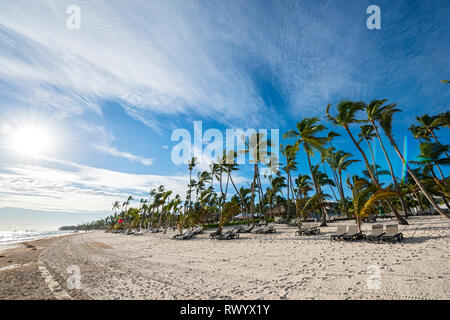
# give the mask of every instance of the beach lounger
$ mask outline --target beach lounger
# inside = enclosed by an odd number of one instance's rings
[[[298,234],[300,236],[304,235],[308,232],[309,228],[309,226],[303,225],[302,225],[299,230],[298,229],[295,233],[296,235]]]
[[[195,235],[203,233],[204,231],[202,227],[199,227],[195,229],[191,232],[194,233]]]
[[[367,223],[375,223],[376,221],[376,216],[372,214],[372,215],[369,216],[366,220]]]
[[[240,226],[237,231],[239,233],[250,233],[252,230],[253,229],[252,226],[250,226],[246,228],[245,228],[241,226]]]
[[[197,234],[192,232],[188,232],[188,233],[178,239],[185,240],[186,240],[194,238]]]
[[[319,230],[318,225],[312,225],[308,226],[306,225],[302,225],[299,231],[298,229],[296,232],[299,236],[306,235],[311,235],[320,233],[320,228]]]
[[[367,240],[370,241],[379,241],[381,240],[381,236],[385,234],[385,233],[383,230],[383,225],[381,224],[375,224],[373,225],[372,226],[372,231],[371,233],[367,235]]]
[[[187,232],[185,232],[181,234],[177,234],[173,236],[172,235],[172,239],[176,239],[180,238],[185,235],[186,235]]]
[[[217,239],[220,240],[231,240],[239,237],[239,235],[235,229],[231,230],[217,236]]]
[[[275,233],[276,231],[276,229],[272,226],[268,227],[261,228],[256,230],[255,233],[262,234]]]
[[[343,239],[347,241],[350,240],[355,240],[364,239],[367,237],[361,232],[359,232],[358,227],[358,225],[354,224],[356,225],[350,225],[348,226],[347,235],[346,233],[343,237]]]
[[[397,241],[401,241],[403,240],[403,236],[401,232],[400,234],[398,231],[398,224],[392,224],[390,225],[386,225],[386,230],[385,234],[381,236],[381,240],[386,242]]]
[[[293,227],[297,227],[298,226],[298,222],[296,221],[292,221],[294,222],[290,222],[289,221],[288,226]]]
[[[180,240],[186,240],[191,239],[197,235],[197,234],[191,231],[188,231],[182,234],[175,235],[171,238],[173,239]]]
[[[343,236],[347,234],[346,230],[347,228],[347,226],[345,225],[338,225],[336,231],[337,232],[333,235],[331,235],[331,240],[334,241],[332,240],[338,241],[336,240],[341,240]]]
[[[209,236],[210,238],[214,238],[218,235],[217,231],[210,233]]]

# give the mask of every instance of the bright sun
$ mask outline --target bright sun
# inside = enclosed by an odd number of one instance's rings
[[[27,126],[23,127],[17,128],[12,132],[11,141],[11,146],[14,150],[23,155],[30,156],[38,156],[43,154],[50,149],[52,140],[49,133],[46,129],[42,127],[32,126]]]

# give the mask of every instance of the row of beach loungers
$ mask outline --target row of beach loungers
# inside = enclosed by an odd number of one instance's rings
[[[369,234],[364,234],[358,230],[358,225],[338,225],[337,227],[336,234],[331,235],[331,241],[338,241],[342,240],[346,241],[351,240],[359,240],[364,239],[368,241],[384,242],[403,241],[403,234],[398,231],[398,224],[389,224],[385,225],[385,232],[383,229],[383,224],[378,224],[372,225],[372,232]]]
[[[234,228],[233,229],[217,235],[217,231],[210,234],[210,238],[214,238],[220,240],[229,240],[233,239],[238,238],[240,233],[248,233],[252,231],[251,227],[245,228],[243,226],[239,226]],[[255,230],[255,233],[260,234],[264,234],[275,233],[276,229],[272,226],[268,226],[266,227],[260,228]]]
[[[331,235],[331,241],[338,241],[363,240],[381,242],[403,241],[403,234],[398,229],[398,224],[373,224],[371,233],[367,234],[358,231],[358,227],[355,223],[351,225],[338,225],[335,234]],[[210,238],[221,240],[230,240],[238,238],[240,233],[248,233],[252,231],[252,227],[237,226],[230,230],[217,235],[217,231],[210,234]],[[314,235],[320,233],[319,224],[304,224],[296,231],[296,235],[302,236],[307,235]],[[195,229],[187,231],[181,234],[174,235],[171,239],[184,240],[191,239],[204,232],[203,228],[199,227]],[[265,234],[276,233],[276,229],[272,226],[266,226],[253,231],[257,234]],[[129,230],[125,231],[121,231],[120,233],[139,235],[145,233],[141,230]]]

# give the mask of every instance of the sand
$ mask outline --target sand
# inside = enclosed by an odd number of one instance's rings
[[[405,238],[402,243],[333,242],[329,240],[336,228],[337,223],[321,228],[321,234],[310,236],[294,236],[295,228],[274,224],[277,234],[242,234],[239,239],[229,241],[211,240],[208,236],[210,230],[192,240],[169,240],[173,232],[143,235],[139,236],[94,232],[31,242],[38,249],[16,248],[0,252],[4,257],[0,259],[0,299],[30,299],[446,299],[450,299],[449,240],[450,221],[437,216],[424,217],[410,217],[408,226],[399,226]],[[70,265],[79,267],[81,274],[80,289],[68,289],[66,280],[72,276],[67,269]],[[372,266],[376,266],[380,280],[370,281],[371,277],[378,277]],[[25,265],[29,265],[2,270],[9,265]],[[362,229],[368,231],[371,225],[365,224]]]

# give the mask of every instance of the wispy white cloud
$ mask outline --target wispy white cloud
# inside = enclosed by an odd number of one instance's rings
[[[70,1],[51,1],[47,2],[19,1],[14,3],[4,3],[0,18],[1,24],[0,35],[3,40],[0,67],[0,78],[29,90],[39,89],[48,92],[56,107],[65,108],[70,112],[88,110],[100,113],[97,102],[102,99],[114,99],[121,102],[130,114],[149,125],[156,126],[154,114],[179,115],[194,112],[200,116],[221,119],[225,122],[234,121],[258,123],[264,119],[263,114],[270,112],[263,100],[255,90],[252,80],[244,69],[237,65],[232,52],[220,55],[220,48],[210,45],[212,21],[208,15],[199,18],[198,23],[192,23],[195,16],[202,15],[201,4],[195,3],[157,1],[125,4],[119,1],[80,2],[82,21],[81,30],[67,30],[65,22],[68,16],[65,11]],[[233,40],[224,40],[223,46],[233,45]]]
[[[124,158],[130,161],[134,162],[138,162],[146,166],[153,164],[153,160],[151,159],[146,158],[126,152],[120,151],[113,147],[105,145],[103,145],[93,144],[96,149],[116,157]]]
[[[0,169],[0,174],[2,194],[0,192],[1,207],[8,207],[73,212],[109,212],[111,202],[120,200],[128,195],[132,195],[137,198],[146,196],[151,188],[156,187],[162,184],[174,191],[174,194],[184,195],[188,179],[186,175],[175,175],[171,176],[157,175],[143,175],[126,173],[80,165],[72,162],[52,160],[47,166],[39,165],[18,165]],[[49,167],[56,164],[60,167],[58,169]]]
[[[131,195],[136,199],[147,197],[150,190],[162,185],[173,191],[173,194],[179,194],[184,200],[189,178],[187,174],[164,175],[134,174],[98,168],[82,165],[69,161],[64,161],[48,158],[42,158],[39,164],[19,164],[0,168],[0,208],[9,207],[13,208],[36,209],[47,211],[74,212],[109,212],[111,208],[111,203],[117,200],[121,200]],[[247,182],[247,178],[234,174],[235,184],[240,185]]]

